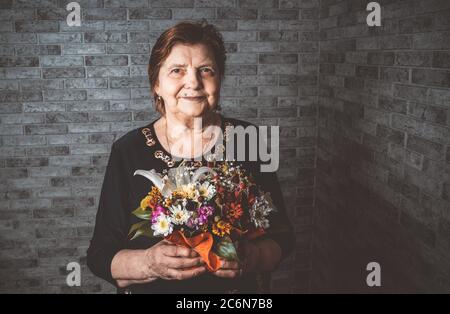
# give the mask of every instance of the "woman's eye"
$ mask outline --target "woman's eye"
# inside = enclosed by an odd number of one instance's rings
[[[175,68],[176,69],[172,69],[170,73],[174,73],[177,74],[181,73],[181,69]]]
[[[202,74],[206,74],[213,75],[214,73],[214,71],[210,68],[204,68],[200,69],[200,70]]]

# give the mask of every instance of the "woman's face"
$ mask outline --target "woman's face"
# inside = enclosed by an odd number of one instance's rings
[[[216,62],[213,54],[205,44],[188,45],[179,43],[173,46],[169,55],[163,63],[160,69],[158,77],[158,83],[155,87],[155,92],[163,98],[166,113],[170,113],[176,116],[180,116],[186,118],[199,117],[216,107],[219,99],[220,89],[220,76]]]

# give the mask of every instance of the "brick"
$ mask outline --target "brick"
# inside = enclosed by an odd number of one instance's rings
[[[433,17],[431,16],[418,16],[410,18],[399,20],[399,32],[402,33],[421,33],[428,32],[433,30]]]
[[[403,100],[397,99],[392,99],[384,97],[380,97],[378,101],[378,108],[388,112],[394,112],[404,114],[408,113],[407,112],[407,102]]]
[[[35,57],[0,57],[0,66],[5,67],[17,67],[21,66],[28,67],[35,67],[39,65],[39,59]],[[4,89],[11,89],[9,88],[1,88]]]
[[[412,69],[412,82],[416,84],[447,87],[450,87],[450,71],[439,70],[417,69]]]
[[[278,22],[276,21],[270,21],[250,20],[239,20],[238,23],[238,28],[239,30],[252,31],[273,31],[278,30]]]
[[[3,80],[1,81],[0,82],[0,90],[18,90],[19,88],[19,83],[13,80]]]
[[[61,20],[66,19],[68,13],[69,12],[62,8],[46,8],[44,9],[37,9],[37,19],[40,20]]]
[[[21,92],[15,91],[3,91],[0,95],[0,102],[14,102],[41,101],[42,99],[42,93],[39,91],[25,91]]]
[[[83,11],[83,19],[86,20],[126,20],[127,18],[127,12],[125,9],[117,8],[101,8],[97,9],[97,8],[87,10]]]
[[[17,124],[38,123],[43,123],[44,121],[44,116],[40,114],[11,114],[7,115],[2,115],[2,117],[0,117],[2,125],[3,124]]]
[[[82,90],[70,90],[66,91],[52,90],[54,91],[50,90],[48,91],[44,91],[44,100],[52,101],[69,100],[86,100],[86,91]]]
[[[127,34],[125,33],[113,32],[107,31],[109,32],[86,32],[84,35],[84,39],[86,43],[123,43],[127,42]]]
[[[136,87],[142,87],[149,88],[149,84],[148,79],[147,77],[136,77],[134,78],[114,78],[110,80],[110,87],[113,88]]]
[[[295,54],[266,54],[262,53],[264,54],[259,54],[259,63],[266,64],[275,64],[282,63],[280,64],[287,63],[298,63],[298,56]]]
[[[394,88],[394,96],[399,98],[416,101],[421,102],[426,102],[428,88],[424,87],[413,86],[403,85],[395,85]]]
[[[419,120],[408,116],[397,114],[392,114],[392,119],[391,126],[394,128],[406,131],[410,134],[420,135],[421,134],[423,129],[423,125],[422,121]]]
[[[253,9],[223,8],[218,8],[217,11],[217,17],[221,19],[243,19],[247,20],[252,19],[256,19],[258,16],[258,11]]]
[[[391,82],[395,82],[406,83],[409,81],[409,70],[404,68],[385,67],[381,67],[383,68],[380,68],[380,79]]]
[[[63,54],[67,55],[76,54],[86,55],[93,54],[105,54],[106,50],[104,44],[68,44],[63,46]]]
[[[107,8],[141,8],[148,7],[150,1],[146,0],[104,0],[104,7]]]
[[[130,20],[137,19],[170,19],[171,17],[171,10],[167,9],[130,9],[129,12],[129,18]],[[175,17],[175,12],[174,15]]]
[[[89,120],[88,115],[88,113],[83,113],[73,112],[61,113],[63,112],[59,113],[47,113],[46,116],[46,123],[71,123],[82,122],[86,122]]]
[[[117,21],[83,21],[79,27],[68,26],[66,21],[60,21],[60,31],[63,32],[88,32],[101,31],[106,30],[106,25],[108,25],[108,23],[125,23],[127,22]]]
[[[259,40],[262,41],[287,41],[289,42],[294,41],[292,42],[298,41],[298,33],[294,31],[262,31],[260,32],[259,33]]]
[[[107,81],[106,79],[96,78],[89,78],[87,79],[66,79],[65,84],[66,88],[71,89],[80,89],[99,88],[107,88]]]
[[[118,31],[122,32],[129,31],[145,31],[149,30],[149,22],[147,21],[106,21],[104,27],[105,31]]]
[[[433,64],[432,62],[433,67],[442,68],[450,68],[450,52],[440,51],[435,51],[437,52],[433,52]]]
[[[44,55],[60,55],[61,53],[61,47],[58,45],[21,45],[16,47],[16,54],[20,56],[21,55],[29,55],[33,56]]]
[[[131,113],[127,112],[106,112],[102,113],[92,113],[91,116],[91,122],[118,122],[131,121]]]
[[[368,64],[379,65],[393,65],[394,61],[394,53],[392,52],[370,52],[367,54]]]
[[[443,159],[444,155],[444,146],[441,144],[433,142],[417,136],[412,135],[407,137],[407,148],[411,150],[422,154],[430,159],[439,160]]]
[[[65,111],[65,104],[63,103],[26,103],[23,108],[24,112],[28,112],[32,113],[39,112],[50,112],[61,111]]]
[[[16,32],[33,32],[31,33],[37,32],[35,33],[44,32],[48,32],[50,33],[59,31],[59,23],[56,21],[19,21],[15,22],[15,28]]]
[[[276,0],[239,0],[238,2],[238,6],[244,8],[274,8],[278,7],[278,4]]]
[[[65,125],[26,125],[25,128],[25,134],[60,134],[67,133],[67,126]]]
[[[138,32],[130,32],[129,38],[129,42],[132,43],[155,43],[160,34],[159,33],[151,32],[144,32],[146,33]]]
[[[42,70],[43,76],[43,78],[79,78],[85,77],[85,69],[82,67],[65,67],[63,68],[45,68]]]
[[[0,33],[0,42],[4,43],[13,44],[11,43],[30,44],[36,44],[37,42],[37,38],[36,34],[24,33]]]
[[[429,101],[434,104],[439,105],[450,107],[450,91],[442,89],[431,89],[429,97]]]
[[[278,10],[270,8],[271,9],[264,9],[264,7],[261,11],[261,15],[260,18],[264,20],[264,19],[269,20],[273,19],[276,20],[298,20],[299,16],[299,11],[295,10],[290,10],[282,9]]]
[[[434,33],[416,34],[413,37],[413,48],[418,49],[450,49],[450,32],[432,32]]]
[[[128,65],[128,57],[126,56],[86,56],[85,58],[86,66],[107,66],[111,65],[116,66],[121,66]]]
[[[61,135],[49,135],[47,136],[48,144],[53,145],[62,145],[84,143],[88,143],[89,139],[87,134],[65,134]]]
[[[378,67],[372,66],[356,66],[356,76],[359,77],[377,79],[378,77]]]
[[[432,65],[432,62],[433,54],[429,52],[413,51],[405,51],[403,52],[397,52],[395,55],[395,65],[406,66],[428,67]]]
[[[240,65],[230,64],[232,65],[227,65],[225,71],[227,74],[228,75],[256,75],[257,73],[257,66],[255,65]]]
[[[129,89],[116,89],[108,90],[92,89],[87,91],[87,99],[91,100],[92,99],[96,100],[97,98],[98,100],[105,99],[130,99],[130,93]]]
[[[225,97],[227,96],[240,97],[240,96],[244,97],[248,97],[257,96],[257,92],[258,92],[256,87],[244,88],[232,88],[224,87],[226,88],[222,88],[221,94]]]
[[[186,8],[178,8],[176,9],[172,9],[173,19],[192,20],[205,18],[206,19],[214,19],[215,17],[215,9],[211,8],[198,8],[194,9]]]
[[[107,101],[89,101],[83,102],[76,101],[72,102],[66,102],[66,111],[69,112],[77,112],[96,111],[108,111],[109,109],[109,102]],[[101,84],[105,83],[105,79],[101,79]]]
[[[233,0],[224,0],[226,1],[218,0],[195,0],[194,5],[196,7],[213,7],[217,8],[224,7],[234,7],[235,5],[235,1]],[[181,2],[186,2],[187,4],[191,4],[191,1],[183,1]],[[159,2],[164,2],[166,1],[160,0],[156,0]],[[176,4],[177,0],[175,0],[174,1]],[[178,0],[179,3],[180,1]]]
[[[110,54],[129,54],[127,53],[133,54],[137,54],[150,53],[149,45],[147,44],[109,44],[107,48],[107,53]]]
[[[434,123],[446,125],[447,120],[447,116],[448,110],[445,108],[433,106],[428,106],[423,104],[415,103],[410,103],[408,106],[408,114],[420,119]]]
[[[44,67],[67,67],[82,66],[84,65],[83,58],[82,56],[43,56],[41,57],[40,58],[41,66]]]
[[[80,33],[49,33],[47,34],[38,34],[39,42],[43,44],[68,43],[81,43],[82,41],[82,34]]]
[[[69,147],[67,146],[47,146],[45,147],[37,147],[27,148],[27,155],[30,156],[51,156],[64,155],[68,155],[69,153]]]
[[[125,76],[125,77],[130,75],[130,71],[128,67],[106,67],[108,68],[102,67],[91,67],[87,68],[87,76],[88,78],[99,77],[121,77]]]
[[[23,110],[22,104],[20,103],[1,103],[0,106],[0,114],[13,113],[21,113]]]

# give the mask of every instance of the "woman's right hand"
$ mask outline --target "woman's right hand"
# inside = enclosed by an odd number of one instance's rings
[[[197,252],[192,249],[176,245],[166,240],[163,240],[146,250],[144,255],[145,259],[144,264],[148,272],[149,277],[156,277],[168,280],[183,280],[195,277],[206,272],[206,267],[204,262]]]

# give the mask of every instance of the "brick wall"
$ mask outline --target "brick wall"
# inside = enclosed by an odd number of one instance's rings
[[[150,102],[146,66],[152,45],[162,31],[182,20],[205,18],[217,25],[224,36],[228,52],[227,75],[222,88],[222,106],[226,115],[265,125],[282,125],[280,181],[298,237],[297,249],[294,255],[282,265],[274,276],[273,287],[276,292],[304,292],[308,290],[311,267],[311,252],[317,92],[318,71],[319,0],[220,0],[79,0],[83,16],[81,27],[69,27],[66,23],[66,0],[0,0],[0,7],[0,209],[0,292],[41,292],[45,293],[114,292],[112,286],[95,278],[86,267],[85,258],[93,228],[99,193],[111,143],[127,131],[145,124],[157,117]],[[66,287],[66,264],[76,260],[82,264],[82,287]],[[417,73],[428,78],[428,73]]]
[[[349,291],[366,292],[450,292],[450,175],[450,117],[450,0],[415,1],[401,0],[379,1],[381,7],[382,27],[367,28],[365,7],[368,1],[353,1],[321,0],[320,13],[320,54],[318,139],[316,193],[316,205],[314,217],[312,291],[341,292]],[[366,265],[373,261],[381,263],[382,288],[368,288],[366,284]]]

